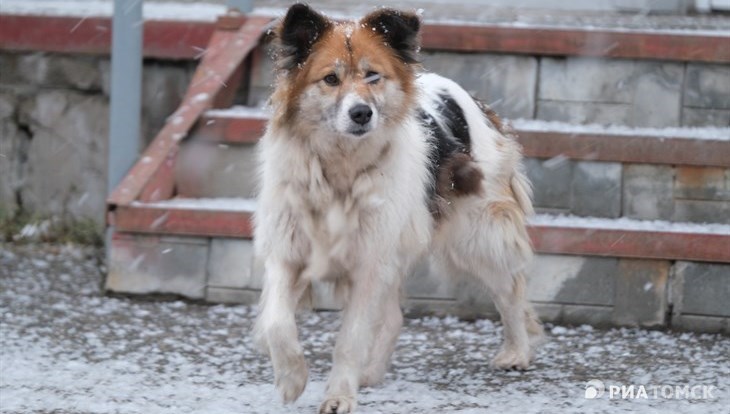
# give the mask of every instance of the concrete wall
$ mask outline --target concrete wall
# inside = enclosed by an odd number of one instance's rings
[[[105,207],[107,142],[109,117],[109,81],[110,61],[104,57],[34,53],[18,53],[0,52],[0,129],[2,136],[0,144],[0,216],[11,214],[22,208],[33,214],[50,215],[73,219],[88,218],[102,224]],[[179,104],[194,70],[193,62],[171,62],[149,61],[144,65],[142,149]]]
[[[695,222],[730,223],[730,170],[721,168],[653,165],[561,160],[526,159],[527,174],[534,185],[534,203],[538,211],[544,212],[613,218],[626,217],[637,219],[662,220],[682,222]]]
[[[730,333],[730,308],[727,304],[730,288],[727,277],[730,272],[730,265],[660,260],[647,260],[557,255],[538,255],[528,271],[528,297],[534,304],[542,320],[559,323],[616,326],[670,327],[682,329]],[[173,294],[220,303],[257,303],[262,285],[263,266],[254,259],[252,242],[248,240],[194,237],[156,237],[122,234],[114,239],[106,288],[114,291],[143,294],[158,293]],[[407,280],[403,290],[406,311],[413,314],[449,314],[467,318],[478,317],[498,318],[496,309],[484,287],[476,282],[457,275],[453,278],[444,278],[443,273],[426,261]],[[310,300],[315,309],[338,309],[329,286],[315,284]]]

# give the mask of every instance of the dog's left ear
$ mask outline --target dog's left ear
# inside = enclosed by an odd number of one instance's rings
[[[382,8],[366,16],[361,20],[361,24],[365,27],[377,32],[396,53],[400,59],[407,63],[417,63],[418,59],[420,19],[416,14],[388,8]]]

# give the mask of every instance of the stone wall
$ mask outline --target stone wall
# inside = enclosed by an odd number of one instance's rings
[[[37,53],[20,53],[0,52],[0,154],[0,217],[14,214],[20,209],[39,216],[55,216],[67,219],[91,219],[101,225],[105,209],[107,150],[109,114],[109,85],[110,63],[107,57]],[[146,61],[144,66],[143,87],[143,115],[140,147],[144,148],[149,141],[179,104],[191,77],[194,66],[193,62]]]

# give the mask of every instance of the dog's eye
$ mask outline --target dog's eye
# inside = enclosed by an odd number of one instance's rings
[[[381,75],[377,72],[372,71],[368,71],[365,76],[364,80],[366,83],[373,84],[377,83],[381,78]]]
[[[335,86],[339,85],[340,81],[336,74],[332,73],[327,75],[323,78],[323,79],[326,84],[330,86]]]

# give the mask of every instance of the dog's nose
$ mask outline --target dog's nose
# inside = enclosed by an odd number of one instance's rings
[[[372,116],[373,112],[369,106],[364,104],[357,104],[349,110],[349,114],[352,120],[358,124],[363,125],[367,124],[370,120]]]

